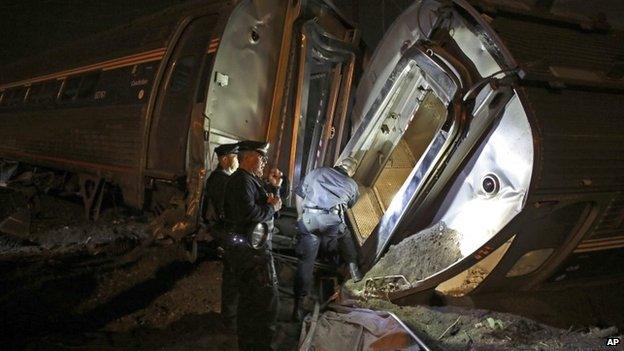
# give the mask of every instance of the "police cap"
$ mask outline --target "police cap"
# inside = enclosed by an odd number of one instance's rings
[[[238,143],[239,151],[256,151],[263,155],[265,157],[268,152],[268,151],[270,144],[266,142],[247,140],[245,140]]]
[[[239,150],[239,146],[235,143],[236,144],[223,144],[219,146],[214,149],[215,153],[220,157],[223,156],[230,154],[237,154]]]

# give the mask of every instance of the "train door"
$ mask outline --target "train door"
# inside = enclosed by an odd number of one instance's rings
[[[186,27],[180,36],[169,58],[163,80],[160,85],[154,108],[149,134],[149,143],[147,155],[147,167],[146,174],[168,179],[176,179],[184,175],[186,171],[186,152],[189,126],[191,113],[195,99],[195,94],[200,78],[199,72],[213,28],[218,20],[215,16],[206,16],[192,20]]]
[[[281,160],[280,168],[287,169],[291,182],[295,187],[307,173],[316,168],[327,165],[333,165],[349,134],[350,126],[348,122],[347,115],[358,51],[359,33],[355,27],[338,13],[331,10],[327,3],[310,1],[303,15],[293,28],[293,48],[291,52],[295,69],[291,71],[291,99],[288,112],[292,115],[291,124],[286,129],[291,133],[280,135],[281,146],[280,153],[290,156]]]
[[[267,138],[267,129],[272,102],[271,95],[274,90],[280,58],[280,48],[282,44],[283,27],[287,5],[284,0],[244,0],[236,3],[228,18],[218,43],[207,92],[204,114],[204,132],[209,136],[205,149],[210,161],[213,149],[220,144],[233,142],[244,139],[263,140]],[[213,169],[215,165],[208,162],[207,169]]]

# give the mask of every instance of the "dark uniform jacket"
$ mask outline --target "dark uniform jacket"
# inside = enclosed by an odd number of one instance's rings
[[[206,182],[206,187],[203,208],[204,213],[203,214],[205,220],[210,224],[214,224],[222,220],[224,214],[223,210],[226,186],[230,176],[220,166],[212,172]]]
[[[267,222],[273,219],[275,212],[273,205],[267,203],[268,193],[265,189],[263,181],[243,169],[239,169],[230,176],[225,189],[225,193],[224,210],[226,222],[231,226],[231,230],[236,233],[245,235],[251,232],[257,223]]]

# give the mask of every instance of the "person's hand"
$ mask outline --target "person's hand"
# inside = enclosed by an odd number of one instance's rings
[[[283,174],[279,169],[275,168],[274,168],[270,170],[268,177],[269,183],[274,186],[277,187],[281,186],[283,180],[282,179]]]
[[[274,194],[269,194],[267,199],[267,203],[271,204],[276,212],[280,210],[282,206],[282,202],[281,198],[273,195]]]

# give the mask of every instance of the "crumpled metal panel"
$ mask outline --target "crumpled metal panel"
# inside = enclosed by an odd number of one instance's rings
[[[222,36],[210,79],[215,80],[218,76],[219,82],[211,82],[205,112],[207,119],[204,129],[239,139],[265,140],[267,130],[271,100],[280,50],[285,10],[284,1],[274,0],[265,1],[242,1],[233,12]]]
[[[461,252],[465,256],[470,254],[493,237],[523,209],[529,189],[532,174],[534,154],[532,132],[522,105],[516,95],[508,104],[500,123],[478,150],[454,182],[433,222],[443,221],[450,228],[461,234]],[[499,180],[498,190],[494,192],[487,192],[483,181],[489,176]]]

